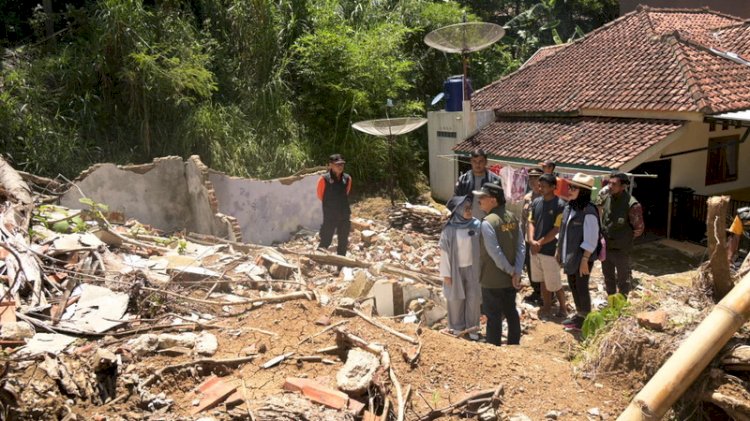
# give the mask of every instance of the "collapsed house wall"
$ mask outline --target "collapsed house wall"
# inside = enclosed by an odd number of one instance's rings
[[[200,160],[199,156],[192,156],[186,161],[179,157],[156,158],[151,164],[120,166],[109,164],[97,164],[82,173],[75,181],[78,188],[72,188],[62,196],[60,205],[80,210],[88,207],[79,201],[83,194],[96,202],[106,204],[110,210],[167,232],[183,230],[230,239],[266,245],[287,240],[301,227],[317,229],[322,221],[322,210],[316,195],[318,173],[266,181],[232,177],[209,169]]]
[[[78,201],[83,194],[96,202],[106,204],[110,211],[121,212],[128,218],[133,218],[165,231],[173,231],[182,229],[188,226],[191,220],[191,212],[187,187],[185,180],[185,164],[180,157],[157,158],[150,164],[127,166],[119,166],[109,163],[95,165],[82,173],[76,181],[79,190],[73,187],[61,199],[61,205],[71,208],[84,209],[88,207]]]
[[[232,177],[211,170],[208,180],[213,184],[218,201],[219,211],[235,217],[242,229],[242,237],[247,242],[267,245],[276,242],[287,241],[300,227],[317,230],[322,222],[322,208],[316,194],[316,187],[320,174],[316,173],[273,180],[256,180]]]

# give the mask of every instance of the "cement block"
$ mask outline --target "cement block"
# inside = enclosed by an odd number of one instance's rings
[[[349,286],[345,291],[344,296],[355,299],[366,297],[372,288],[374,284],[374,280],[368,278],[366,270],[359,270],[354,274],[354,278]]]

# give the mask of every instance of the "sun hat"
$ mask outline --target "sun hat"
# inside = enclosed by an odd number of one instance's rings
[[[594,178],[589,175],[581,173],[576,173],[570,181],[568,182],[572,185],[580,188],[584,188],[590,190],[594,190]]]

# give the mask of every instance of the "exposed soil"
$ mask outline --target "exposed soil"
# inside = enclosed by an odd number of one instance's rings
[[[214,315],[213,330],[219,345],[215,360],[241,357],[257,352],[255,360],[238,366],[197,365],[167,373],[144,391],[175,401],[165,412],[139,407],[138,393],[128,396],[125,378],[136,379],[129,384],[139,384],[163,367],[194,361],[196,356],[151,353],[143,357],[135,357],[128,342],[138,334],[119,341],[110,337],[91,343],[79,339],[77,351],[59,358],[69,366],[79,368],[81,376],[88,375],[97,346],[105,346],[122,358],[115,396],[122,397],[114,404],[101,405],[61,393],[62,386],[30,362],[12,375],[22,387],[19,401],[24,419],[58,419],[72,412],[82,419],[192,419],[207,415],[220,419],[247,417],[247,410],[257,411],[269,397],[280,395],[286,377],[311,378],[335,388],[335,375],[342,366],[345,355],[326,355],[323,362],[299,362],[296,357],[322,354],[318,350],[335,344],[335,334],[331,331],[304,341],[332,324],[344,321],[343,329],[368,341],[385,345],[401,384],[413,390],[405,419],[416,420],[433,409],[445,407],[476,391],[505,387],[501,409],[507,417],[522,414],[536,421],[552,415],[561,420],[614,419],[624,409],[635,391],[653,374],[672,349],[678,329],[674,327],[662,334],[643,330],[629,315],[616,323],[606,338],[584,350],[580,336],[565,332],[557,319],[549,321],[537,320],[534,308],[524,307],[522,317],[524,332],[520,345],[499,347],[452,337],[440,332],[440,323],[431,329],[420,324],[402,323],[396,319],[378,318],[383,323],[422,342],[421,356],[413,368],[401,358],[401,351],[413,345],[358,318],[347,318],[332,314],[345,283],[333,267],[298,260],[291,263],[302,266],[307,287],[316,289],[319,300],[300,299],[246,310],[240,306],[216,308],[169,299],[164,308],[180,309],[182,314]],[[351,254],[376,262],[408,255],[417,256],[409,267],[416,272],[433,272],[437,264],[434,239],[389,230],[382,241],[369,248],[361,243],[360,234],[352,233]],[[226,376],[250,402],[249,408],[220,406],[192,416],[197,394],[194,389],[210,375]],[[632,301],[640,310],[667,306],[666,298],[685,285],[670,282],[668,277],[657,278],[647,272],[633,272],[641,287],[632,294]],[[656,243],[639,246],[635,266],[639,269],[672,261],[669,272],[684,271],[691,267]],[[391,200],[383,198],[362,199],[354,205],[354,217],[386,221]],[[317,237],[308,233],[283,246],[292,253],[315,249]],[[599,264],[592,273],[591,288],[595,306],[605,301]],[[289,359],[265,370],[262,365],[273,358],[293,352]],[[193,290],[193,298],[206,298],[205,290]],[[675,322],[681,328],[694,325],[695,320]],[[252,288],[263,289],[262,282]],[[521,294],[531,292],[527,286]],[[680,279],[690,277],[687,271]]]

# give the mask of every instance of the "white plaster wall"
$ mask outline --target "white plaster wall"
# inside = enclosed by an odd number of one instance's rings
[[[235,217],[242,228],[242,237],[244,242],[269,245],[275,242],[287,241],[300,226],[317,231],[322,223],[322,208],[316,193],[317,183],[321,173],[312,174],[300,177],[265,181],[231,177],[211,171],[209,179],[213,184],[219,204],[219,212]]]
[[[192,157],[185,162],[185,178],[190,210],[190,220],[187,227],[190,231],[197,233],[213,235],[219,237],[232,239],[231,228],[225,220],[215,214],[211,206],[209,196],[209,192],[204,182],[202,171],[196,162],[200,158]]]
[[[458,174],[458,168],[457,161],[450,157],[441,157],[446,155],[450,156],[454,154],[453,147],[475,133],[482,127],[494,121],[494,114],[491,110],[479,111],[470,111],[469,102],[464,102],[464,111],[458,112],[452,112],[440,111],[428,112],[428,146],[430,185],[433,197],[438,200],[446,201],[452,197]],[[437,136],[437,131],[450,132],[456,132],[456,138],[442,137]]]
[[[739,158],[738,178],[736,181],[706,186],[705,182],[707,165],[707,150],[672,157],[672,166],[670,187],[691,187],[697,194],[708,195],[720,194],[730,191],[750,187],[750,139],[740,145]],[[665,155],[693,149],[707,147],[709,138],[738,135],[741,139],[746,129],[742,128],[738,129],[732,128],[721,130],[721,124],[717,124],[715,131],[709,133],[709,125],[702,122],[690,122],[684,135],[658,154]]]
[[[96,202],[106,204],[110,211],[122,212],[127,218],[134,218],[139,221],[165,231],[175,231],[187,227],[191,220],[187,186],[185,179],[185,165],[181,157],[168,157],[156,160],[151,168],[144,166],[136,172],[132,170],[122,169],[113,164],[102,164],[77,184],[84,194]],[[79,202],[81,195],[77,188],[72,188],[61,199],[61,205],[76,209],[83,209],[88,207]]]

